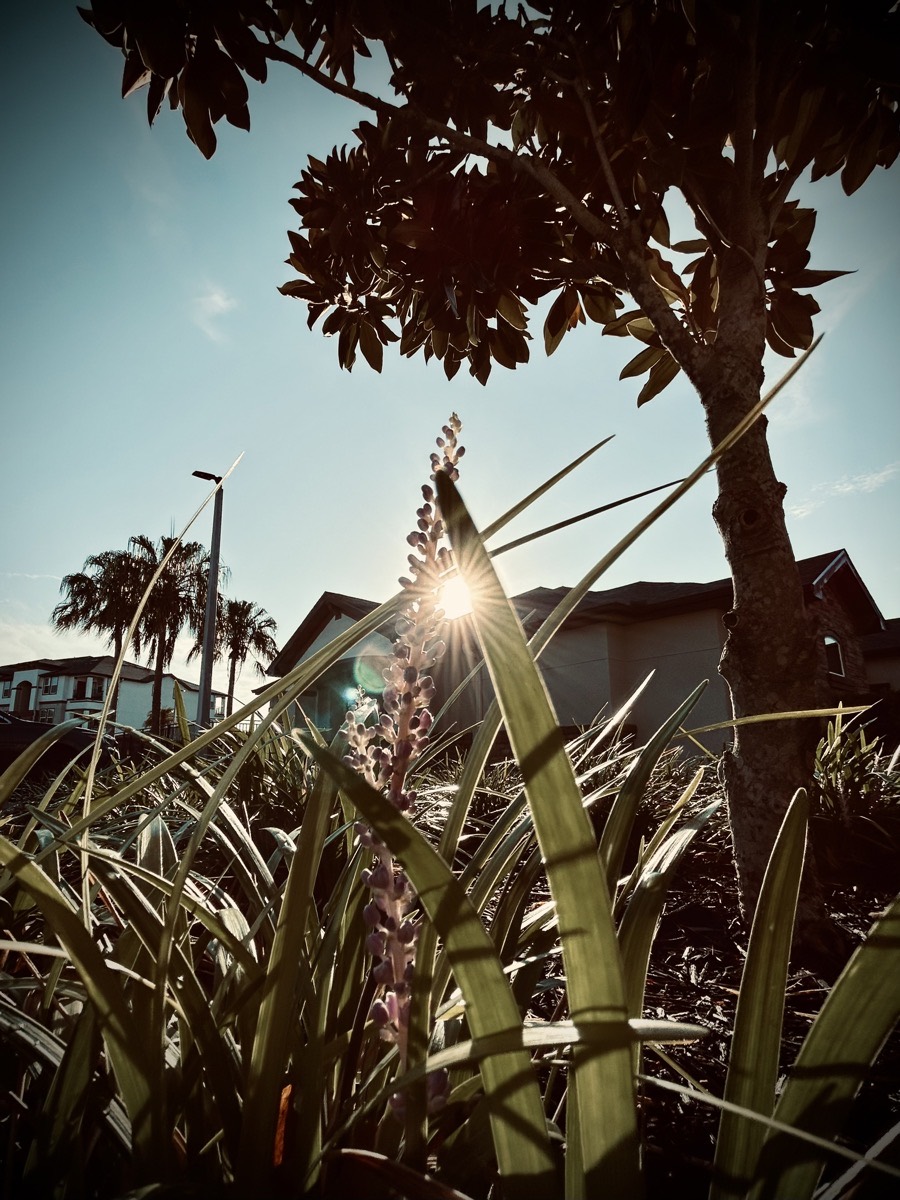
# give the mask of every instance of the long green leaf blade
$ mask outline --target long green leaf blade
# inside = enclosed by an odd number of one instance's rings
[[[770,857],[755,911],[741,983],[724,1097],[731,1104],[772,1116],[779,1063],[787,970],[805,851],[809,804],[805,790],[797,791],[786,813]],[[710,1200],[730,1200],[744,1195],[752,1178],[765,1134],[765,1128],[726,1109],[721,1115]]]
[[[48,924],[67,951],[83,983],[88,999],[94,1007],[110,1061],[132,1124],[132,1135],[136,1156],[146,1172],[152,1170],[151,1178],[158,1178],[157,1172],[165,1166],[168,1148],[154,1115],[157,1108],[149,1086],[150,1061],[142,1035],[132,1020],[121,991],[109,972],[101,955],[76,913],[55,884],[8,840],[0,835],[0,862],[9,869],[40,907]]]
[[[834,1140],[841,1130],[854,1097],[869,1068],[900,1017],[900,895],[873,926],[864,942],[860,945],[832,989],[805,1040],[774,1113],[776,1119],[824,1139]],[[756,1185],[749,1194],[752,1200],[768,1200],[787,1195],[802,1200],[811,1197],[827,1156],[824,1152],[799,1158],[785,1137],[769,1136],[761,1151]]]
[[[521,1027],[519,1013],[492,942],[471,902],[441,857],[400,812],[362,778],[325,750],[304,736],[303,743],[308,752],[334,780],[402,864],[428,916],[443,941],[467,1005],[467,1019],[475,1038],[516,1031]],[[499,1167],[504,1183],[504,1194],[522,1200],[538,1195],[555,1195],[554,1166],[539,1089],[529,1056],[521,1050],[487,1058],[481,1067]]]
[[[580,1048],[573,1053],[573,1069],[577,1072],[578,1122],[587,1193],[633,1200],[642,1193],[635,1100],[623,976],[606,883],[597,856],[593,833],[549,698],[512,606],[504,593],[483,544],[453,483],[440,471],[436,476],[439,501],[459,568],[473,596],[473,620],[516,758],[522,771],[537,836],[557,910],[568,988],[570,1014],[574,1023],[618,1032],[617,1045],[602,1054]]]

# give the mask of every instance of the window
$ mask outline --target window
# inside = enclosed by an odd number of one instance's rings
[[[73,699],[85,699],[86,697],[87,680],[83,678],[75,679]]]
[[[38,709],[37,716],[38,723],[51,725],[54,724],[54,715],[53,708],[49,706],[43,706]]]
[[[57,694],[59,685],[59,676],[44,676],[41,680],[41,695],[53,695]]]
[[[11,697],[12,683],[12,679],[5,679],[0,682],[0,698],[4,699],[8,699]]]
[[[826,635],[824,639],[827,667],[830,674],[844,676],[845,674],[842,651],[840,643],[837,638],[832,635]]]
[[[92,677],[89,682],[89,698],[96,701],[102,700],[104,696],[105,686],[105,682],[103,678]]]

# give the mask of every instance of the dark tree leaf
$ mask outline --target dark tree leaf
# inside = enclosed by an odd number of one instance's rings
[[[792,358],[796,357],[796,352],[795,348],[787,344],[775,331],[772,322],[771,315],[768,316],[765,335],[768,346],[778,355],[788,358]]]
[[[689,254],[704,253],[708,248],[708,241],[704,238],[697,238],[680,241],[672,245],[671,249],[676,252]]]
[[[652,346],[660,346],[659,338],[652,321],[643,315],[627,323],[627,332],[638,340],[646,343]]]
[[[153,73],[146,68],[139,54],[135,51],[131,51],[126,55],[122,82],[122,97],[126,98],[150,82]]]
[[[839,277],[854,273],[856,271],[840,270],[818,270],[804,269],[784,276],[782,282],[792,289],[815,287]]]
[[[846,195],[851,195],[862,186],[877,164],[881,147],[883,132],[877,109],[859,130],[848,152],[846,162],[841,173],[841,185]]]
[[[665,389],[679,373],[681,369],[678,363],[666,351],[666,357],[652,368],[647,382],[641,390],[638,396],[637,403],[639,407],[646,403]]]
[[[622,370],[619,376],[620,380],[640,375],[648,371],[669,353],[661,347],[648,347],[637,354]]]
[[[643,316],[643,314],[640,309],[626,312],[607,324],[602,331],[604,335],[621,336],[628,336],[629,332],[628,327],[630,323]]]
[[[378,373],[382,371],[383,357],[383,346],[377,334],[368,322],[361,320],[358,327],[360,349],[369,366]]]

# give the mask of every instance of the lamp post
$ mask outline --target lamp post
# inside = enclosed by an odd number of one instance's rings
[[[210,551],[201,666],[196,724],[201,728],[207,728],[211,725],[210,715],[212,674],[215,643],[217,599],[223,490],[220,486],[215,494],[212,535]],[[193,476],[220,484],[223,477],[210,473],[194,470]]]

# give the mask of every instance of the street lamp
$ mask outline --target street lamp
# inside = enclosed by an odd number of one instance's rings
[[[216,627],[217,593],[221,533],[223,488],[219,487],[215,494],[212,536],[210,551],[202,653],[197,715],[197,725],[202,729],[210,726],[211,689]],[[223,477],[210,473],[194,470],[192,476],[220,484]]]

